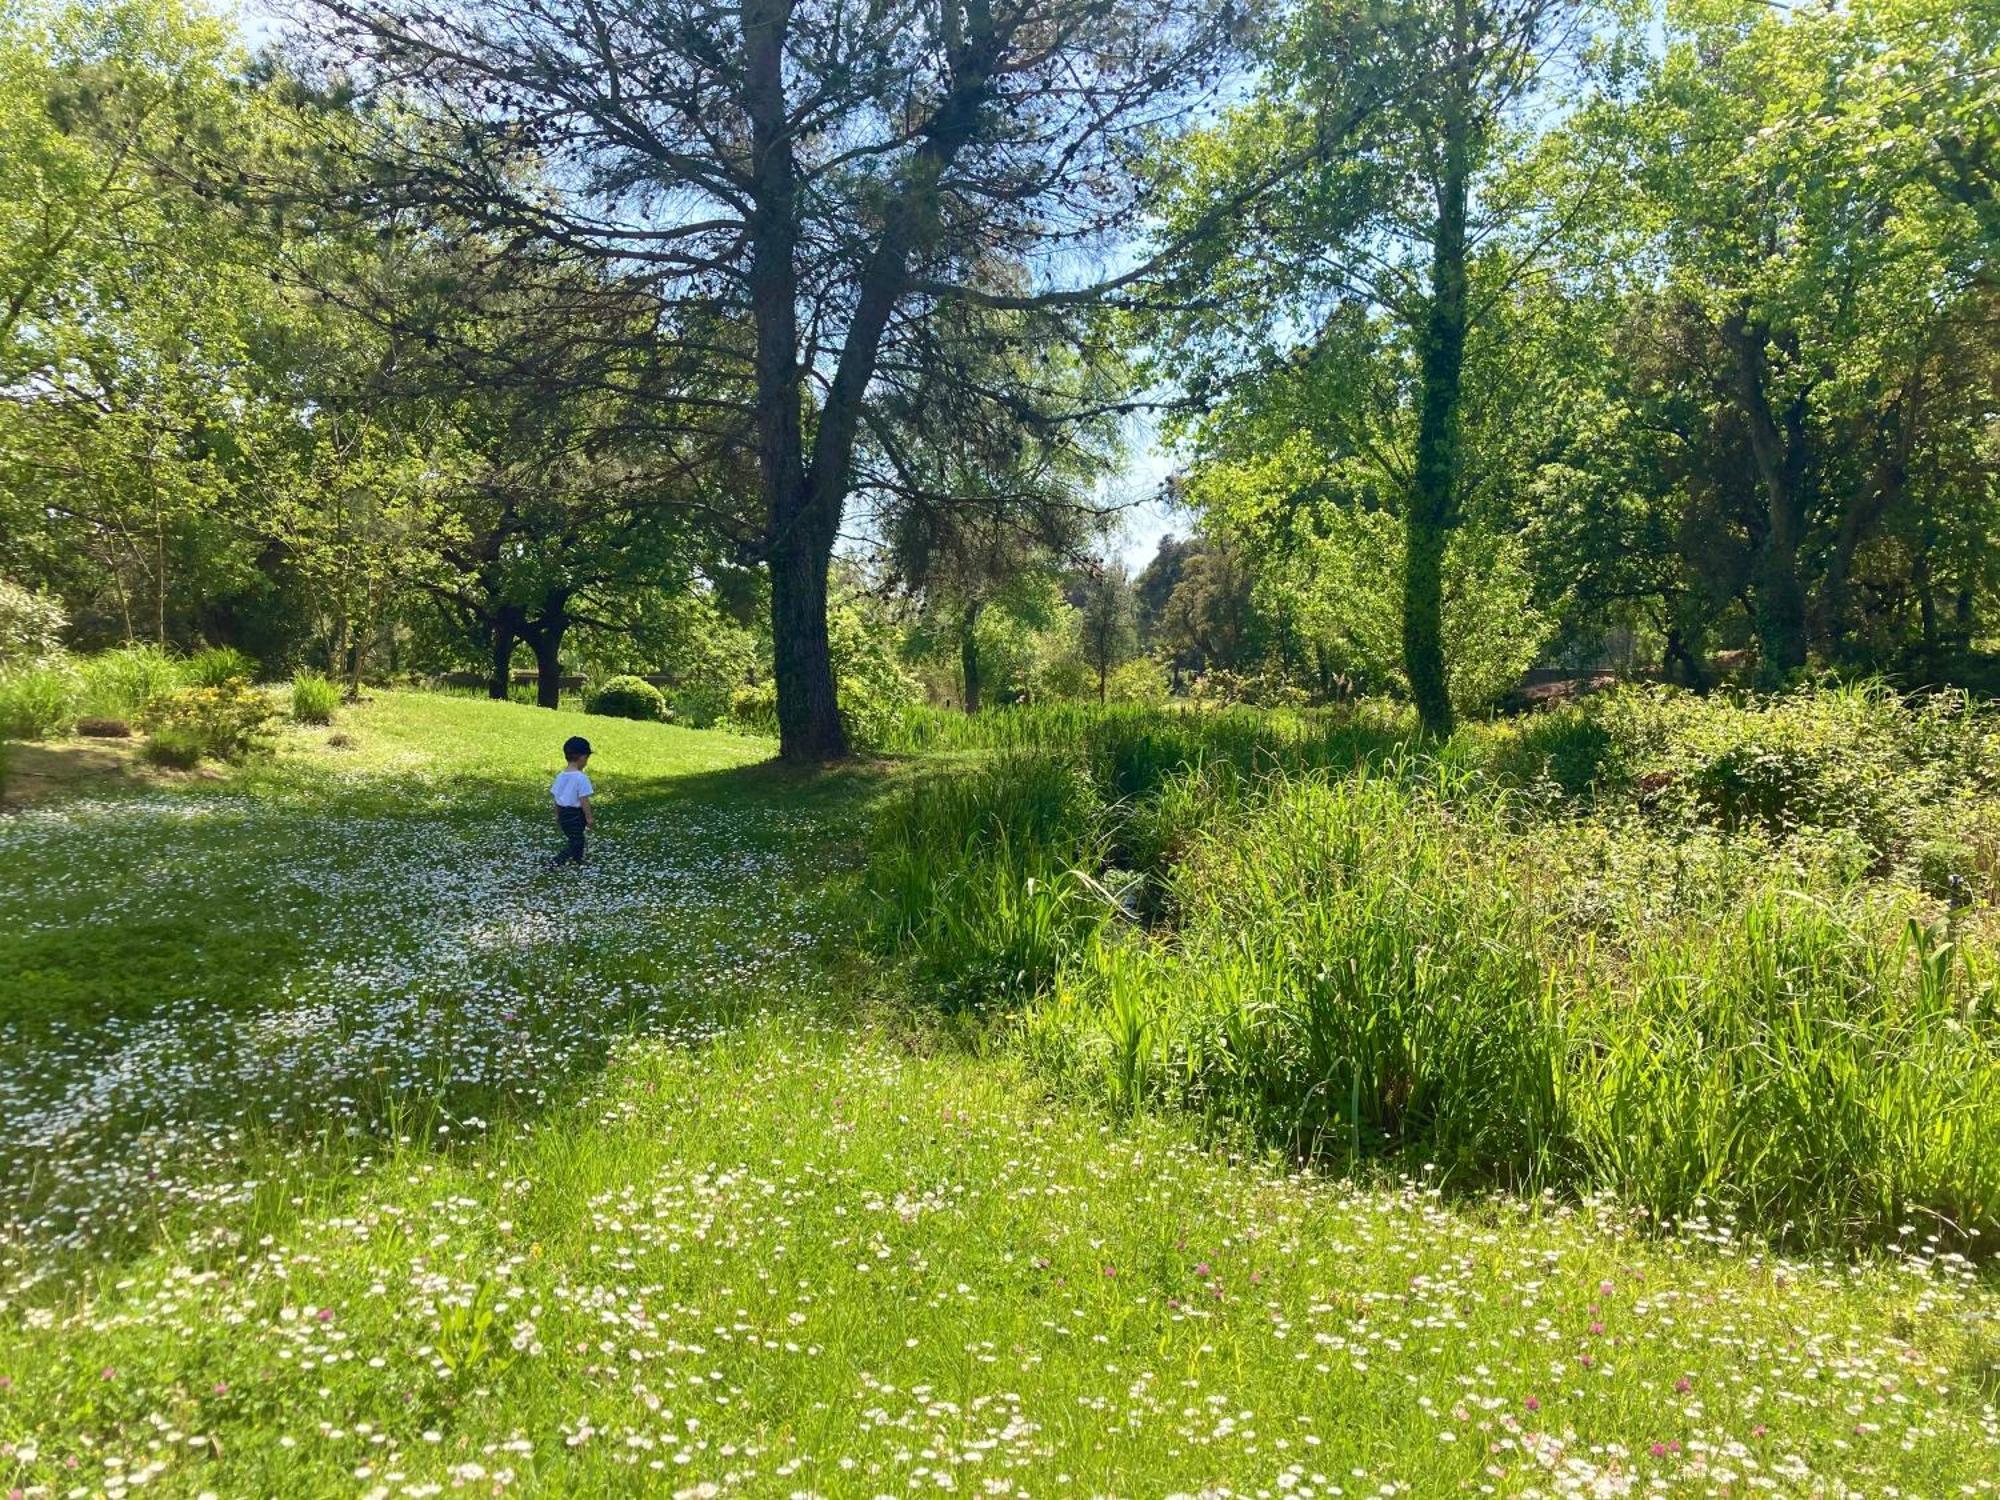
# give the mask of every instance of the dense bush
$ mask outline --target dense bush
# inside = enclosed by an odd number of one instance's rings
[[[1464,733],[1437,754],[1414,753],[1399,717],[1042,709],[956,730],[1009,749],[893,798],[876,831],[867,885],[881,940],[948,1004],[1018,1003],[1028,1055],[1051,1074],[1110,1103],[1184,1109],[1321,1158],[1393,1155],[1436,1165],[1452,1181],[1614,1191],[1664,1217],[1724,1203],[1770,1231],[1821,1239],[1891,1235],[1918,1218],[1978,1249],[2000,1236],[2000,1025],[1993,1008],[2000,831],[1984,717],[1954,699],[1904,703],[1878,690],[1836,690],[1740,704],[1645,695]],[[906,724],[944,743],[947,719]]]
[[[196,767],[204,756],[204,739],[199,731],[185,726],[167,725],[153,732],[141,748],[141,756],[151,764],[173,769],[190,770]]]
[[[325,725],[333,722],[340,696],[339,686],[321,673],[302,672],[294,678],[291,689],[290,710],[292,719],[298,724]]]
[[[731,695],[729,715],[732,726],[745,733],[772,736],[778,733],[775,684],[768,682],[746,685],[735,690]]]
[[[1169,697],[1169,675],[1166,667],[1151,657],[1139,657],[1115,667],[1109,674],[1106,685],[1108,701],[1124,704],[1162,705]]]
[[[614,676],[600,686],[593,686],[584,695],[585,711],[592,714],[638,720],[665,721],[669,716],[665,695],[657,688],[638,676]]]
[[[829,617],[830,645],[841,713],[850,738],[857,747],[876,749],[884,745],[905,709],[921,700],[921,687],[899,660],[895,635],[879,617],[872,606],[853,598],[837,603]]]
[[[69,622],[59,601],[0,578],[0,666],[40,663],[60,653],[62,632]]]
[[[739,627],[718,624],[693,636],[685,644],[675,663],[675,680],[668,699],[675,721],[699,728],[711,727],[731,715],[733,694],[749,681],[758,659],[754,637]]]
[[[240,760],[262,746],[277,714],[265,694],[239,680],[214,687],[190,687],[153,701],[138,720],[156,742],[163,740],[174,746],[194,745],[200,755],[228,761]]]

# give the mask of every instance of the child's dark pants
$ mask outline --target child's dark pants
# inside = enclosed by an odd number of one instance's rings
[[[557,807],[557,824],[567,840],[566,848],[555,857],[554,864],[558,866],[568,863],[580,864],[584,861],[586,821],[584,811],[579,807]]]

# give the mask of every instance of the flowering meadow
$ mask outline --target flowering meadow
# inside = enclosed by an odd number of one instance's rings
[[[593,719],[601,824],[591,868],[572,879],[537,873],[555,745],[581,721],[508,704],[388,693],[342,715],[340,747],[295,728],[274,760],[186,790],[51,804],[0,821],[0,1492],[23,1496],[770,1495],[774,1496],[1985,1495],[2000,1493],[2000,1286],[1921,1230],[1860,1255],[1785,1256],[1698,1214],[1663,1232],[1589,1196],[1446,1194],[1418,1161],[1331,1177],[1181,1115],[1101,1110],[1004,1045],[902,1003],[897,974],[862,956],[853,872],[881,784],[923,769],[794,780],[761,767],[762,741]]]

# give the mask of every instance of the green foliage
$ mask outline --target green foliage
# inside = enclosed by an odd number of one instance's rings
[[[340,696],[339,686],[320,673],[300,673],[293,679],[290,698],[290,713],[294,722],[311,725],[325,725],[333,722]]]
[[[1856,838],[1873,859],[1890,862],[1903,858],[1914,839],[1962,799],[1984,798],[2000,780],[1991,715],[1957,694],[1939,693],[1905,701],[1886,688],[1868,684],[1730,703],[1673,692],[1616,694],[1582,711],[1612,737],[1618,778],[1632,786],[1653,816],[1729,829],[1755,828],[1780,837],[1800,832],[1841,832]]]
[[[877,937],[952,1005],[1023,1001],[1022,1043],[1039,1064],[1123,1110],[1151,1103],[1250,1130],[1286,1150],[1337,1160],[1419,1157],[1458,1181],[1616,1193],[1666,1218],[1721,1200],[1762,1226],[1813,1238],[1890,1237],[1914,1214],[1949,1235],[2000,1230],[1994,1102],[2000,1091],[1990,980],[2000,949],[1946,925],[1938,900],[1961,907],[1991,890],[1996,829],[1959,811],[1992,795],[2000,765],[1983,716],[1948,696],[1911,702],[1861,687],[1727,704],[1671,694],[1621,694],[1515,724],[1463,730],[1437,757],[1411,754],[1410,724],[1355,715],[1043,710],[988,714],[931,742],[1014,746],[989,764],[914,788],[882,818],[871,853],[869,894],[889,916]]]
[[[260,669],[255,659],[240,650],[229,647],[203,649],[190,657],[181,670],[182,679],[191,686],[219,687],[232,682],[254,683]]]
[[[57,654],[61,649],[67,614],[58,600],[0,577],[0,667],[20,663],[37,663]]]
[[[673,683],[668,696],[674,719],[693,728],[708,728],[730,715],[735,692],[750,681],[758,661],[757,641],[750,632],[720,617],[709,628],[693,634],[683,642],[673,661]]]
[[[670,718],[666,697],[658,688],[637,676],[617,676],[600,685],[592,685],[584,695],[584,710],[590,714],[639,720],[664,721]]]
[[[150,645],[131,645],[79,659],[78,670],[81,682],[81,710],[92,715],[136,719],[157,699],[178,689],[184,682],[184,664],[159,647]]]
[[[59,736],[67,731],[77,716],[78,681],[75,671],[66,661],[60,660],[0,667],[0,739],[41,739]]]
[[[137,720],[155,739],[166,737],[170,743],[183,747],[193,744],[201,755],[229,762],[239,761],[264,746],[277,714],[269,698],[261,691],[237,678],[217,686],[185,688],[150,702]]]
[[[775,737],[777,730],[777,705],[775,684],[767,680],[763,683],[744,685],[731,694],[729,717],[732,725],[744,733]]]
[[[852,743],[869,749],[884,744],[904,710],[920,700],[921,687],[901,663],[896,625],[874,602],[859,595],[851,595],[834,603],[829,614],[830,643],[841,711]]]
[[[201,728],[185,724],[165,724],[151,733],[141,748],[141,754],[149,763],[171,769],[193,770],[209,752],[207,736]]]
[[[1170,686],[1167,668],[1155,659],[1141,656],[1122,663],[1110,672],[1107,679],[1107,702],[1160,705],[1168,701]]]
[[[928,779],[893,799],[874,829],[864,897],[881,942],[916,955],[925,978],[954,1003],[974,1004],[1035,994],[1052,982],[1065,951],[1109,915],[1101,887],[1084,872],[1099,862],[1093,849],[1101,803],[1083,768],[1055,757],[1030,754],[998,761],[977,775]]]

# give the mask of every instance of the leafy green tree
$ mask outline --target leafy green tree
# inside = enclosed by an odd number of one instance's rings
[[[254,237],[192,179],[197,151],[251,151],[258,127],[238,85],[238,58],[218,21],[169,0],[118,0],[118,4],[25,5],[0,22],[0,515],[21,574],[60,594],[85,632],[107,611],[128,641],[143,632],[163,643],[197,629],[204,601],[254,574],[256,542],[233,522],[235,431],[259,398],[253,366],[283,311],[260,265]]]
[[[300,37],[329,73],[381,108],[369,117],[394,123],[413,114],[435,127],[418,141],[392,127],[378,144],[375,198],[392,212],[443,206],[498,236],[534,243],[561,260],[592,259],[653,293],[700,371],[707,410],[733,427],[756,462],[763,525],[758,550],[771,571],[774,666],[782,754],[803,761],[845,754],[828,627],[829,573],[883,398],[964,345],[934,336],[938,311],[969,307],[1019,312],[1042,344],[1088,336],[1074,312],[1145,271],[1103,281],[1074,274],[1130,232],[1143,181],[1127,167],[1201,95],[1235,30],[1229,9],[1206,0],[1001,0],[965,6],[921,0],[857,7],[821,0],[754,0],[728,12],[686,2],[611,7],[594,0],[522,0],[434,10],[390,0],[314,0],[324,22]],[[962,384],[1000,417],[1026,421],[1071,415],[1031,384],[982,385],[976,350]]]
[[[1850,627],[1850,575],[1859,546],[1900,501],[1931,369],[1948,344],[1992,258],[1992,240],[1978,200],[1985,126],[2000,96],[1993,24],[1973,8],[1912,0],[1776,10],[1744,0],[1700,0],[1671,12],[1664,52],[1631,102],[1589,111],[1578,130],[1619,151],[1631,194],[1631,237],[1615,264],[1670,306],[1657,326],[1675,336],[1674,359],[1697,398],[1726,406],[1746,448],[1755,496],[1745,519],[1752,551],[1751,596],[1765,679],[1780,682],[1803,665],[1815,635],[1837,652]],[[1928,126],[1911,101],[1943,97],[1952,106]]]
[[[1590,180],[1514,171],[1556,66],[1575,58],[1586,37],[1589,9],[1555,0],[1345,0],[1287,10],[1275,25],[1258,91],[1214,130],[1192,140],[1178,156],[1176,199],[1186,215],[1241,197],[1248,183],[1278,177],[1288,184],[1210,242],[1191,272],[1202,311],[1179,320],[1172,366],[1198,397],[1229,384],[1232,416],[1259,399],[1260,386],[1275,380],[1279,404],[1305,404],[1343,457],[1375,471],[1365,481],[1404,532],[1400,613],[1403,674],[1427,730],[1447,734],[1453,721],[1444,622],[1448,547],[1467,505],[1466,382],[1469,348],[1485,315],[1543,254],[1549,224],[1563,220]],[[1219,417],[1201,432],[1237,454],[1246,446]]]
[[[1082,661],[1095,676],[1098,702],[1107,702],[1110,673],[1138,654],[1139,640],[1136,602],[1128,572],[1123,562],[1114,560],[1099,564],[1078,578],[1073,587],[1078,647]]]

